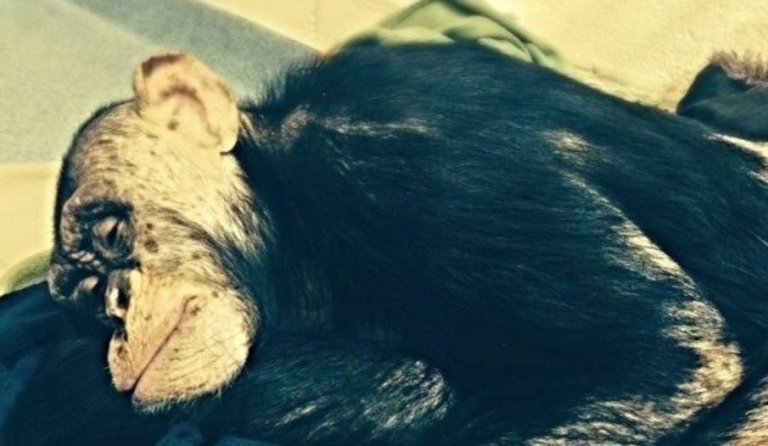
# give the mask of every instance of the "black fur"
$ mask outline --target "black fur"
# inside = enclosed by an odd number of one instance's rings
[[[550,72],[476,46],[356,47],[289,74],[265,101],[245,107],[254,131],[243,135],[234,150],[257,197],[256,207],[265,222],[266,251],[254,259],[229,240],[211,240],[211,246],[244,289],[250,289],[265,317],[262,341],[248,369],[224,395],[193,417],[214,437],[228,432],[288,444],[520,444],[549,434],[581,417],[626,426],[628,436],[612,438],[616,443],[707,444],[736,430],[754,404],[728,400],[716,407],[705,407],[677,424],[645,428],[629,417],[601,412],[589,404],[638,397],[661,408],[671,407],[676,392],[702,364],[694,352],[666,334],[677,323],[665,309],[692,302],[712,304],[726,320],[722,342],[738,344],[747,382],[756,385],[766,366],[762,348],[768,323],[768,199],[762,158],[714,139],[708,129],[698,123],[612,98]],[[680,275],[654,268],[621,232],[628,225],[640,231],[680,267]],[[598,427],[560,436],[570,445],[603,442],[606,434]],[[28,402],[50,387],[47,378],[31,388]],[[383,401],[371,416],[369,401]],[[20,404],[20,414],[35,406]]]
[[[678,105],[677,110],[678,114],[702,121],[722,132],[745,138],[757,140],[768,140],[768,82],[758,77],[758,72],[764,77],[768,76],[768,68],[763,68],[759,60],[743,60],[737,67],[747,72],[751,70],[755,73],[755,77],[738,76],[734,73],[729,72],[729,68],[738,63],[734,56],[719,55],[721,60],[714,60],[698,74],[685,96]]]

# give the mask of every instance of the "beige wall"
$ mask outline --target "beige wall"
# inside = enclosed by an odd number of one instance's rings
[[[315,48],[325,49],[374,24],[384,17],[413,2],[413,0],[286,0],[282,1],[268,0],[204,0],[209,4],[253,21]]]
[[[493,0],[492,3],[514,6],[516,16],[529,30],[550,43],[583,70],[594,71],[602,78],[609,89],[618,90],[624,96],[671,108],[678,102],[700,68],[704,66],[713,52],[720,50],[752,51],[768,56],[768,0]]]

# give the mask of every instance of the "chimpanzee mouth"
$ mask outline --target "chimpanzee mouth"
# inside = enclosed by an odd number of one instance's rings
[[[181,322],[181,317],[178,322],[164,339],[158,347],[152,354],[148,355],[144,364],[132,380],[133,382],[128,384],[127,388],[120,389],[120,390],[133,392],[138,386],[141,380],[152,365],[163,353],[163,352],[169,344],[177,330]],[[113,343],[116,339],[121,342],[127,342],[127,334],[124,330],[120,329],[113,336]]]
[[[122,379],[121,382],[114,383],[119,391],[128,392],[133,392],[135,402],[142,403],[140,399],[136,397],[136,392],[140,387],[142,380],[151,368],[154,363],[165,354],[167,349],[171,342],[177,334],[182,323],[185,319],[188,308],[188,304],[194,300],[196,296],[191,296],[185,300],[175,322],[168,325],[169,329],[161,342],[153,349],[144,354],[139,366],[131,368],[137,371]],[[115,354],[119,360],[124,360],[129,353],[132,341],[129,337],[129,333],[123,328],[119,328],[114,333],[112,337],[111,344],[115,345]]]

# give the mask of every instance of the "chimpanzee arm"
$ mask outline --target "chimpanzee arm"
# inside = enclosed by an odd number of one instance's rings
[[[323,445],[330,444],[423,444],[430,431],[446,419],[457,400],[448,384],[437,370],[421,361],[408,358],[383,345],[338,340],[310,341],[299,339],[274,339],[265,343],[258,351],[254,362],[217,403],[202,422],[208,436],[215,438],[225,434],[245,435],[281,444]]]
[[[222,396],[205,398],[200,403],[157,415],[138,414],[132,406],[128,395],[118,393],[112,386],[104,358],[105,342],[96,338],[66,339],[52,346],[41,366],[17,401],[3,433],[8,444],[155,444],[173,422],[191,421],[203,430],[207,441],[212,443],[224,435],[241,436],[283,444],[414,444],[420,442],[434,426],[445,418],[454,401],[453,394],[439,373],[423,362],[409,359],[383,346],[335,341],[274,340],[264,344],[248,369]]]

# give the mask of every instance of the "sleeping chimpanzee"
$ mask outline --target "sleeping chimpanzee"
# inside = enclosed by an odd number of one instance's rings
[[[612,98],[553,73],[476,46],[452,45],[377,47],[362,44],[289,72],[262,101],[238,107],[229,88],[203,63],[184,54],[164,54],[145,61],[133,74],[134,99],[103,108],[81,128],[63,162],[56,211],[56,245],[48,282],[54,299],[73,309],[79,334],[58,343],[20,398],[6,433],[12,443],[155,443],[164,424],[187,419],[199,425],[210,442],[223,435],[238,435],[286,445],[417,445],[768,444],[768,387],[761,384],[768,362],[768,178],[764,153],[722,139],[696,122]],[[91,315],[106,322],[112,338],[90,325]]]

